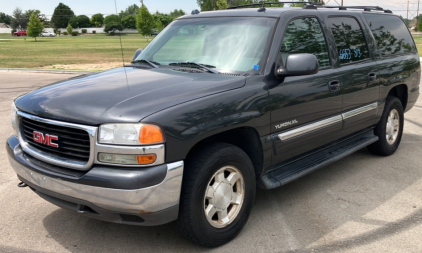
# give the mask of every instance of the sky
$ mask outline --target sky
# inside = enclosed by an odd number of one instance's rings
[[[46,14],[50,19],[55,7],[61,2],[67,5],[73,10],[76,15],[85,15],[90,16],[97,13],[110,14],[115,14],[116,12],[114,0],[0,0],[0,11],[5,13],[11,16],[15,7],[19,7],[23,10],[34,9],[39,9],[41,13]],[[181,9],[188,13],[195,9],[199,9],[196,0],[144,0],[144,3],[148,8],[151,13],[158,11],[162,13],[169,13],[175,9]],[[382,7],[393,11],[393,13],[400,15],[406,18],[407,14],[407,4],[408,0],[373,0],[369,1],[365,0],[343,0],[343,4],[351,6],[364,5],[373,5]],[[133,4],[140,4],[140,0],[116,0],[118,12]],[[410,0],[409,9],[409,18],[416,16],[418,1],[416,0]],[[341,4],[341,0],[325,0],[328,5],[336,5]]]
[[[116,14],[115,1],[113,0],[0,0],[0,11],[12,16],[13,10],[18,7],[25,11],[29,9],[37,9],[41,11],[41,13],[46,14],[50,19],[56,6],[61,2],[70,7],[74,11],[75,15],[85,15],[90,16],[97,13],[110,14]],[[175,9],[181,9],[189,13],[195,9],[199,9],[196,0],[144,0],[144,3],[152,14],[158,11],[162,13],[169,13]],[[141,5],[139,0],[116,0],[118,12],[133,4]]]

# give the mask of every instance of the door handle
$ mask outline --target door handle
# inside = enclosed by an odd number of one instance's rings
[[[329,82],[328,86],[329,90],[333,92],[341,90],[340,89],[340,82],[337,80]]]
[[[373,82],[376,81],[376,76],[377,78],[376,73],[369,73],[368,76],[368,80],[369,82]]]

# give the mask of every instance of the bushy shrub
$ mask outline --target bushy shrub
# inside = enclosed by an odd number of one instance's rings
[[[92,34],[96,34],[96,30],[92,30]]]
[[[115,32],[109,32],[108,35],[110,36],[114,36],[115,34]]]
[[[12,29],[11,31],[11,35],[13,35],[16,31],[16,29]]]
[[[87,29],[82,29],[82,33],[84,34],[87,33]]]
[[[78,36],[79,32],[77,31],[72,31],[72,36]]]
[[[68,35],[68,33],[67,32],[63,32],[63,35]]]
[[[60,35],[61,34],[61,30],[57,30],[56,34]]]

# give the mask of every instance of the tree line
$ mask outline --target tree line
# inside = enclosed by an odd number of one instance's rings
[[[50,21],[45,14],[42,14],[40,10],[31,10],[24,11],[18,7],[13,10],[12,17],[0,11],[0,23],[5,23],[10,26],[15,30],[19,29],[26,30],[32,14],[35,14],[39,20],[43,23],[45,27],[50,27],[56,29],[63,28],[67,28],[69,24],[74,28],[79,28],[101,27],[109,23],[113,23],[114,28],[118,23],[120,25],[116,28],[123,28],[136,29],[137,19],[141,6],[134,4],[129,6],[117,15],[110,15],[106,16],[100,13],[91,16],[91,18],[85,15],[75,15],[74,11],[68,6],[60,2],[54,11]],[[183,10],[178,10],[176,9],[168,14],[157,12],[153,14],[150,14],[154,20],[153,22],[152,29],[161,30],[169,24],[175,19],[186,14]]]
[[[264,2],[261,0],[197,0],[197,4],[201,9],[201,11],[205,11],[220,10],[226,9],[230,7],[237,6],[252,4],[261,4]],[[305,2],[305,0],[297,0],[298,3],[289,4],[290,7],[302,7],[306,4],[304,4],[300,2]],[[284,7],[284,6],[283,2],[279,4],[274,4],[268,5],[266,6],[275,7]],[[319,3],[324,4],[324,0],[316,0],[314,1]],[[267,1],[270,2],[281,2],[278,0],[273,0],[271,1]]]

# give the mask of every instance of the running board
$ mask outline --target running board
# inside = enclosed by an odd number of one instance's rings
[[[288,164],[284,164],[275,168],[261,177],[261,187],[265,189],[271,189],[279,187],[308,174],[318,169],[341,159],[379,140],[379,137],[374,134],[373,130],[372,130],[345,140],[332,146],[307,156],[296,160]]]

